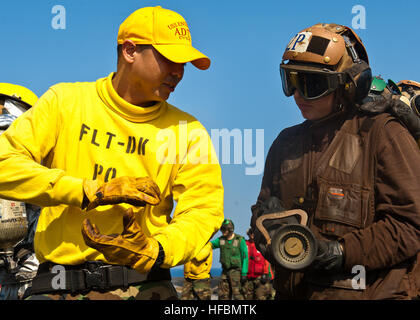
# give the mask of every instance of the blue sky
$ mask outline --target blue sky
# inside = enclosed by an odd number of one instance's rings
[[[158,1],[110,0],[58,0],[18,1],[2,1],[0,12],[0,35],[2,42],[0,53],[0,81],[25,85],[40,96],[52,85],[59,82],[92,81],[107,75],[116,69],[116,41],[119,24],[132,12],[141,7],[159,5],[178,12],[186,19],[190,28],[193,45],[212,59],[210,70],[201,71],[188,64],[183,80],[169,99],[170,103],[197,117],[209,131],[213,129],[241,130],[252,129],[255,149],[256,129],[264,129],[264,159],[273,140],[283,128],[304,121],[292,98],[288,98],[283,95],[279,73],[279,65],[284,49],[291,38],[302,29],[319,22],[332,22],[352,27],[352,21],[359,12],[352,13],[352,7],[362,5],[366,11],[366,28],[355,30],[362,39],[368,52],[373,73],[395,81],[408,79],[420,81],[418,26],[420,15],[420,3],[414,0],[390,1],[276,1],[215,0],[211,1],[177,0]],[[245,168],[251,166],[247,163],[233,164],[233,158],[230,164],[222,164],[223,178],[225,189],[225,216],[234,220],[237,233],[245,235],[250,219],[250,207],[256,200],[259,191],[262,175],[245,175]],[[51,23],[56,15],[51,10],[56,5],[62,5],[66,11],[66,29],[54,29]],[[219,267],[219,255],[217,251],[214,256],[214,266]]]

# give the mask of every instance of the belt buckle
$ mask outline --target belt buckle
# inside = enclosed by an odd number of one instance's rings
[[[88,290],[104,291],[108,288],[107,284],[106,269],[105,271],[106,266],[101,262],[94,261],[90,261],[85,263],[86,268],[82,269],[85,275],[85,280],[86,286]]]

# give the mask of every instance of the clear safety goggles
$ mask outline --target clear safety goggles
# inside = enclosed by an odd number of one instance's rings
[[[294,94],[296,89],[304,99],[309,100],[317,99],[325,96],[335,91],[340,85],[344,84],[343,80],[345,75],[342,73],[334,72],[327,69],[312,69],[305,67],[294,65],[288,66],[290,65],[280,64],[280,72],[284,94],[289,97]]]
[[[226,226],[222,225],[220,229],[221,232],[223,233],[227,231],[229,232],[233,232],[233,230],[232,226]]]

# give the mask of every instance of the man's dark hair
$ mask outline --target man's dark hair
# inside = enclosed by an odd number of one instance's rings
[[[118,45],[117,46],[117,64],[119,63],[121,55],[122,55],[122,45],[120,44]]]
[[[122,44],[118,44],[117,47],[117,65],[118,65],[122,56]],[[136,50],[139,51],[143,50],[143,49],[152,46],[148,44],[137,44],[136,46]]]

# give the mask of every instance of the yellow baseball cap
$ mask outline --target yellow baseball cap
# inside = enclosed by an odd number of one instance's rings
[[[28,109],[34,105],[38,99],[38,98],[34,92],[27,88],[19,85],[7,83],[0,83],[0,96],[4,96],[13,100],[23,103],[26,107]]]
[[[178,63],[185,63],[190,62],[199,69],[204,70],[208,69],[210,65],[210,59],[192,46],[191,35],[187,24],[184,18],[176,12],[158,6],[154,7],[147,7],[139,9],[134,12],[120,25],[117,42],[120,44],[127,40],[131,40],[136,44],[151,44],[161,54],[169,60]]]

